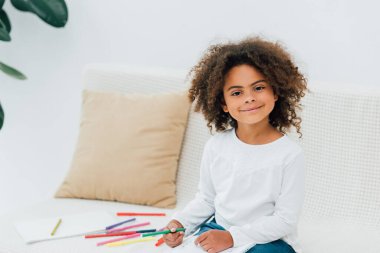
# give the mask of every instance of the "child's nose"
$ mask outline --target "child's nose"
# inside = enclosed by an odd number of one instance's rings
[[[250,103],[255,101],[255,98],[254,93],[255,92],[252,91],[248,92],[246,97],[245,99],[245,103]]]

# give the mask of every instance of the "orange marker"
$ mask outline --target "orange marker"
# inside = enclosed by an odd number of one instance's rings
[[[164,243],[164,239],[162,236],[155,244],[156,248],[157,247],[163,244]]]

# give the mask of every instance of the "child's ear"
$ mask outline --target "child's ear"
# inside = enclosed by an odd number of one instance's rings
[[[228,112],[228,108],[223,97],[221,99],[221,105],[224,112]]]
[[[277,101],[278,99],[278,95],[276,94],[274,94],[274,101]]]

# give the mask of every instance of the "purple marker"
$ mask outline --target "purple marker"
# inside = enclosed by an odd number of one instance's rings
[[[135,221],[136,219],[137,218],[133,218],[126,220],[119,223],[114,224],[106,227],[106,230],[109,230],[121,225],[128,222]]]

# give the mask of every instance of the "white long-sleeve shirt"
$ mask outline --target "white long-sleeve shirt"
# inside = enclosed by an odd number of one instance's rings
[[[204,148],[200,171],[200,180],[196,197],[181,211],[175,214],[173,218],[177,220],[187,228],[186,233],[190,232],[207,218],[214,214],[217,223],[227,229],[232,236],[235,247],[249,244],[253,245],[266,243],[277,240],[282,239],[292,246],[296,252],[302,252],[297,243],[297,223],[304,197],[305,165],[303,152],[299,146],[285,135],[270,143],[261,145],[253,145],[244,143],[236,137],[235,128],[222,133],[218,133],[210,138]]]

